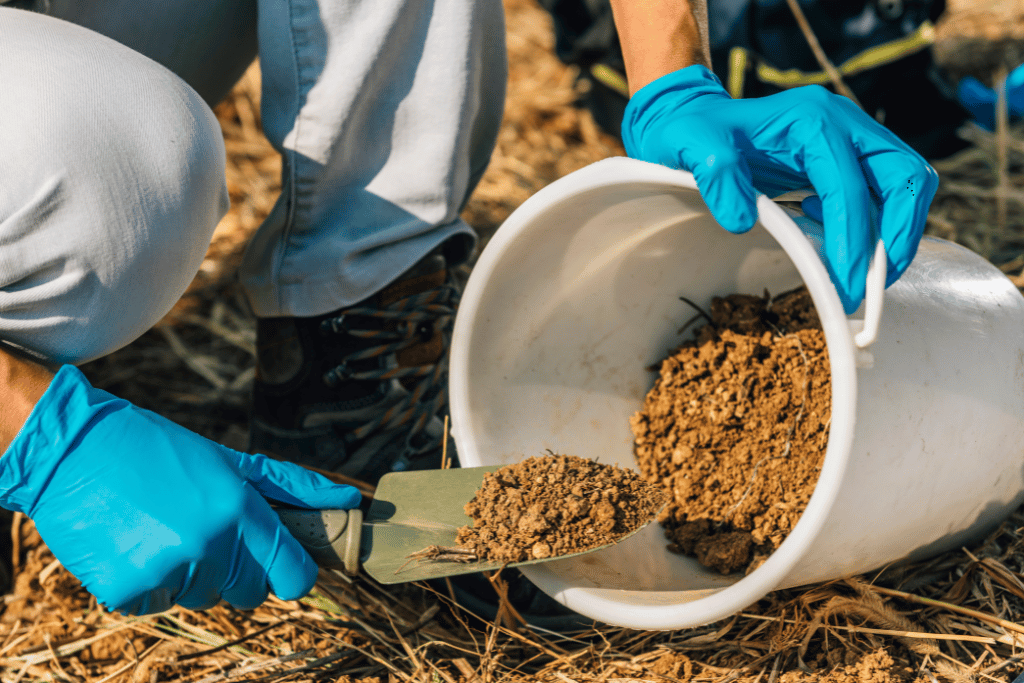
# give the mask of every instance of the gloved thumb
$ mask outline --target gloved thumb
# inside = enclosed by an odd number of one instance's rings
[[[273,460],[262,454],[252,454],[238,453],[241,458],[241,468],[245,477],[264,498],[298,507],[316,509],[351,509],[357,507],[361,500],[361,493],[355,487],[333,483],[325,477],[293,463]]]

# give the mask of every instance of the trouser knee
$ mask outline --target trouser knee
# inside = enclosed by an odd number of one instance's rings
[[[79,363],[108,353],[134,340],[166,313],[185,290],[203,260],[214,227],[227,208],[223,143],[215,117],[199,96],[170,71],[118,43],[70,23],[18,10],[0,8],[0,217],[0,339],[56,363]]]

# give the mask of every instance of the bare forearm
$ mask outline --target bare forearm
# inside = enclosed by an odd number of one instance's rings
[[[6,451],[24,424],[35,405],[49,386],[54,374],[42,365],[0,348],[0,455]]]
[[[662,76],[687,66],[702,64],[710,69],[710,53],[708,41],[706,0],[611,0],[612,9],[622,48],[631,95],[644,86]]]

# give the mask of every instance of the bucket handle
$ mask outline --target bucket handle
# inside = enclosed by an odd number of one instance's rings
[[[887,257],[883,242],[879,240],[870,264],[866,279],[865,302],[865,314],[863,320],[855,320],[849,321],[851,330],[854,336],[854,342],[857,348],[865,349],[875,342],[877,338],[883,307],[885,283],[887,271]]]
[[[874,364],[874,358],[868,349],[877,339],[883,307],[885,284],[887,269],[887,257],[883,242],[879,240],[870,264],[866,279],[864,320],[848,320],[854,344],[856,367],[861,368],[871,368]]]
[[[887,272],[887,257],[882,240],[878,240],[866,277],[865,304],[864,320],[852,320],[848,322],[857,355],[857,367],[872,367],[874,358],[867,350],[877,339],[883,307],[885,284]],[[774,202],[788,201],[799,202],[809,196],[816,194],[816,190],[810,186],[806,186],[772,198]]]

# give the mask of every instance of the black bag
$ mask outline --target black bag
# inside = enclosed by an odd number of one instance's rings
[[[970,116],[954,99],[952,89],[941,77],[930,55],[934,23],[944,10],[944,0],[801,0],[801,7],[823,49],[867,112],[928,158],[942,158],[966,146],[954,133]],[[815,83],[831,88],[831,81],[820,67],[785,0],[708,0],[711,55],[714,71],[733,97],[754,97],[768,95],[788,88]],[[585,102],[603,128],[617,136],[628,95],[618,39],[607,0],[539,0],[554,18],[557,54],[564,62],[580,66],[582,76],[593,83]]]

